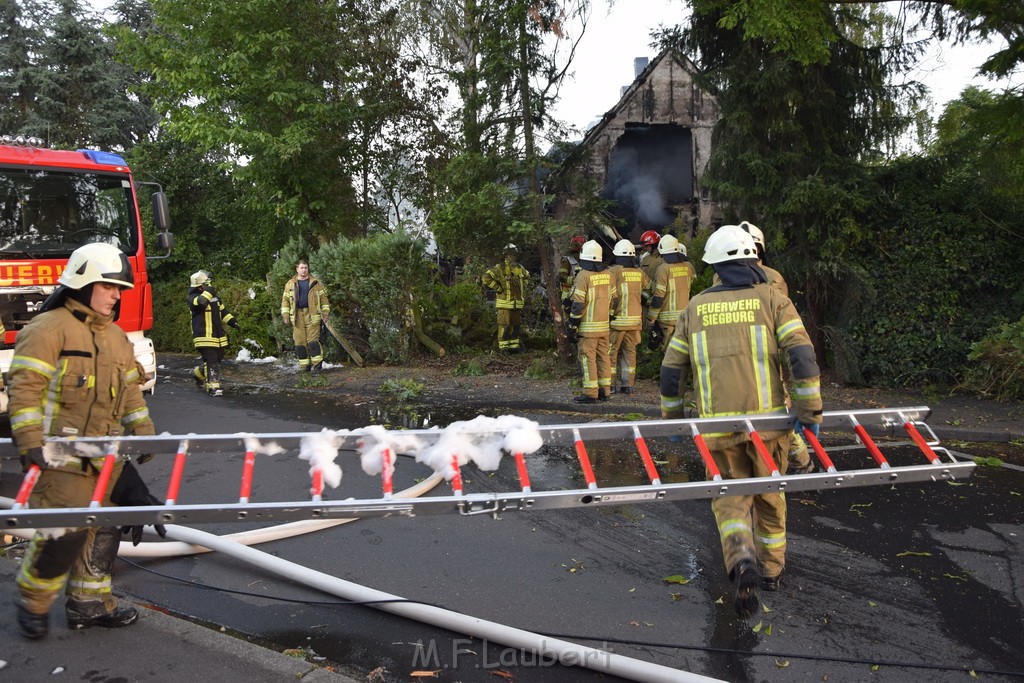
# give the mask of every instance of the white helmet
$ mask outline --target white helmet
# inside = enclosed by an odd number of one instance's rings
[[[703,261],[709,264],[715,264],[731,260],[754,259],[758,258],[757,249],[751,234],[739,226],[733,225],[724,225],[711,235],[706,243]]]
[[[671,235],[665,235],[661,237],[658,246],[658,250],[660,254],[677,253],[681,253],[685,255],[685,249],[682,248],[677,238]]]
[[[635,247],[629,240],[623,239],[617,242],[614,247],[613,252],[614,256],[629,257],[635,257],[636,254]]]
[[[190,276],[190,287],[199,287],[209,282],[210,276],[208,272],[204,270],[200,270]]]
[[[744,221],[738,226],[750,234],[754,242],[761,247],[762,250],[765,249],[764,234],[757,226],[747,221]]]
[[[513,243],[509,243],[509,244],[505,246],[504,251],[505,252],[518,252],[518,247]]]
[[[134,282],[132,270],[125,254],[113,245],[104,243],[90,243],[76,249],[69,258],[67,265],[58,280],[59,284],[69,289],[79,290],[92,283],[105,282],[117,285],[127,289],[134,289]]]
[[[596,240],[590,240],[585,243],[582,248],[580,254],[580,259],[585,261],[600,262],[603,260],[603,251],[601,246]]]

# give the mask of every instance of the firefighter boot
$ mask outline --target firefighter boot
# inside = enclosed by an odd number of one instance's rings
[[[609,389],[607,388],[601,387],[599,390],[598,400],[603,401],[608,401],[610,398]]]
[[[743,618],[749,618],[755,614],[760,604],[757,591],[760,578],[756,563],[750,559],[743,559],[738,562],[730,572],[730,576],[735,585],[734,602],[733,606],[736,613]]]
[[[206,380],[206,374],[201,366],[194,367],[192,372],[192,376],[198,388],[203,388]]]
[[[781,572],[779,575],[772,577],[762,576],[761,581],[761,589],[767,591],[775,592],[782,586],[783,575]]]
[[[118,628],[128,626],[138,621],[138,612],[133,606],[118,606],[112,612],[93,615],[82,614],[70,607],[65,608],[69,628],[77,630],[98,626],[106,628]]]
[[[28,639],[35,640],[43,638],[47,635],[49,622],[48,613],[40,614],[34,614],[28,611],[21,602],[16,600],[15,603],[17,614],[17,623],[22,636]]]
[[[594,404],[598,402],[597,398],[584,395],[578,395],[573,397],[573,402],[580,404]]]

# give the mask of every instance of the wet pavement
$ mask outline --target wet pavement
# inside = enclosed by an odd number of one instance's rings
[[[747,622],[735,617],[708,502],[698,501],[503,514],[501,518],[445,516],[369,519],[263,546],[271,554],[391,593],[668,666],[730,681],[848,680],[852,681],[963,680],[972,671],[983,680],[1018,680],[1024,672],[1024,539],[1024,452],[1018,445],[947,441],[946,445],[970,455],[997,458],[965,481],[902,485],[790,494],[787,581],[777,594],[763,594],[765,610]],[[436,671],[441,681],[570,681],[613,680],[611,676],[529,660],[525,653],[359,606],[339,605],[340,600],[217,555],[118,563],[116,586],[134,599],[201,622],[223,625],[227,631],[278,651],[301,650],[308,659],[362,680],[405,681],[413,671]],[[304,392],[278,394],[262,389],[215,399],[196,393],[185,379],[162,382],[150,405],[161,432],[312,431],[380,423],[396,426],[442,425],[479,414],[476,408],[405,406]],[[293,453],[259,460],[254,497],[282,500],[303,498],[309,485]],[[236,493],[241,454],[226,454],[223,461],[190,461],[184,495],[211,500]],[[605,442],[590,450],[601,485],[639,483],[644,473],[629,443]],[[570,448],[545,448],[531,464],[531,476],[546,489],[578,487],[583,483]],[[687,445],[652,439],[650,447],[666,482],[703,478],[695,452]],[[515,471],[507,461],[495,474],[468,473],[467,492],[515,490]],[[333,498],[370,497],[378,482],[350,466]],[[544,406],[525,416],[547,424],[581,419]],[[395,487],[410,485],[426,473],[403,460]],[[154,461],[145,474],[157,491],[166,481],[166,468]],[[881,444],[896,463],[913,455]],[[220,534],[239,530],[240,524],[203,526]],[[864,458],[852,451],[836,458]]]

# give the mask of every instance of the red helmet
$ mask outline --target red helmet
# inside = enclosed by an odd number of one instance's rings
[[[586,241],[585,237],[581,235],[574,235],[570,241],[570,247],[573,252],[579,252],[582,248]]]
[[[654,230],[647,230],[640,236],[640,245],[649,246],[657,245],[661,238],[660,234]]]

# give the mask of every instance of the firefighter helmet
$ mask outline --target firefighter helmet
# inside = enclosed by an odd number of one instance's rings
[[[603,251],[601,246],[597,241],[591,240],[583,244],[580,254],[580,259],[585,261],[600,262],[603,260]]]
[[[652,246],[658,244],[661,237],[657,231],[653,230],[647,230],[640,236],[640,244],[644,246]]]
[[[634,245],[628,240],[622,239],[617,242],[614,247],[613,252],[614,256],[627,257],[635,257],[636,254]]]
[[[92,283],[103,282],[114,284],[126,289],[134,289],[134,280],[131,266],[125,254],[113,245],[104,243],[90,243],[76,249],[69,258],[67,264],[58,281],[60,285],[70,289],[79,290]]]
[[[679,253],[683,253],[685,256],[685,250],[683,250],[677,238],[671,235],[664,235],[660,240],[658,244],[658,250],[660,254]]]
[[[759,245],[762,250],[765,249],[764,234],[757,226],[747,221],[744,221],[738,226],[750,234],[756,245]]]
[[[756,245],[750,233],[737,225],[724,225],[712,234],[706,242],[703,262],[710,264],[715,264],[731,260],[754,259],[758,257]]]
[[[190,275],[190,287],[199,287],[204,285],[210,281],[210,274],[204,270],[200,270]]]
[[[504,247],[504,252],[508,253],[509,252],[518,252],[518,248],[514,243],[510,243]]]

